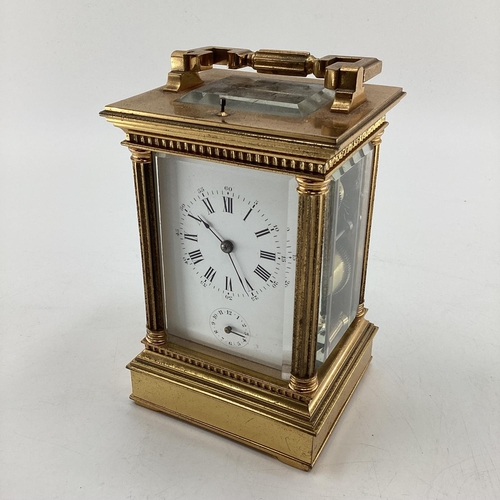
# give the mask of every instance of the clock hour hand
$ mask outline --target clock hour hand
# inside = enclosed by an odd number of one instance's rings
[[[203,216],[199,215],[197,217],[193,216],[191,217],[200,222],[215,235],[220,242],[221,242],[220,247],[222,251],[228,255],[235,270],[238,278],[243,289],[248,296],[249,294],[248,287],[245,280],[240,266],[235,257],[234,258],[231,254],[234,248],[234,244],[229,240],[224,239],[218,232],[214,230],[207,220]]]
[[[224,332],[227,333],[232,333],[236,335],[242,337],[240,338],[244,338],[248,337],[244,334],[234,330],[231,326],[227,326],[224,328]]]

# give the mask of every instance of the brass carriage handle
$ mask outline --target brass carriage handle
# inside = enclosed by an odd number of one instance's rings
[[[197,87],[204,83],[198,72],[211,69],[216,65],[225,65],[230,69],[237,69],[245,67],[251,67],[259,73],[274,74],[288,76],[305,76],[312,74],[318,78],[324,78],[324,87],[335,91],[335,95],[331,110],[335,112],[348,113],[366,100],[364,82],[379,74],[382,68],[382,62],[376,58],[328,55],[318,59],[307,52],[301,52],[274,50],[259,50],[255,52],[247,49],[212,47],[204,47],[185,51],[174,51],[171,56],[171,70],[164,90],[176,92]]]

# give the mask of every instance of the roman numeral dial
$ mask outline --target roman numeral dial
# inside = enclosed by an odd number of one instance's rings
[[[209,214],[213,214],[214,213],[214,209],[209,198],[205,198],[202,200],[205,206],[208,211]]]
[[[204,260],[204,258],[200,250],[198,249],[188,253],[189,256],[193,264],[195,264],[195,265]]]
[[[279,226],[274,223],[271,208],[266,206],[249,193],[243,193],[248,186],[242,185],[237,188],[229,185],[211,188],[203,186],[193,189],[191,199],[186,200],[181,206],[178,232],[184,263],[189,265],[193,287],[198,282],[206,290],[205,294],[218,293],[222,304],[238,301],[255,302],[265,295],[266,291],[284,285],[284,261],[282,257],[286,248],[286,228],[281,231]]]
[[[269,260],[276,261],[276,253],[273,252],[263,251],[261,249],[260,254],[260,258]]]
[[[211,282],[213,282],[216,272],[212,267],[209,267],[205,274],[204,275],[205,278]]]
[[[270,234],[270,230],[267,228],[266,228],[259,231],[255,232],[256,237],[258,237],[259,238]]]
[[[188,240],[196,242],[198,241],[198,236],[196,234],[184,233],[184,237],[187,241]]]
[[[224,208],[224,212],[233,214],[233,198],[224,196],[223,198]]]
[[[267,282],[271,276],[271,273],[269,272],[264,268],[260,265],[259,265],[255,268],[254,273],[263,280]]]

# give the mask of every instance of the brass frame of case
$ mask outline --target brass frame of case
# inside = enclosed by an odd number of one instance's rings
[[[381,136],[386,125],[385,113],[405,95],[400,88],[370,86],[365,87],[366,103],[353,113],[338,115],[331,122],[322,112],[313,114],[311,130],[304,133],[304,125],[278,121],[275,135],[268,133],[274,118],[243,112],[235,113],[230,124],[221,116],[187,116],[184,108],[177,112],[175,101],[179,95],[157,89],[106,107],[100,114],[127,134],[124,143],[132,153],[140,234],[146,306],[146,336],[143,341],[145,348],[127,367],[131,370],[133,391],[131,397],[137,404],[177,417],[213,431],[274,456],[283,462],[308,471],[314,464],[371,359],[372,341],[378,328],[365,319],[364,290],[375,184]],[[163,152],[221,162],[237,166],[291,174],[296,177],[299,196],[299,210],[292,360],[292,372],[289,382],[238,365],[237,358],[222,353],[216,358],[169,342],[164,313],[157,207],[152,152]],[[333,171],[369,141],[375,149],[368,216],[368,222],[358,315],[325,363],[316,371],[315,364],[319,287],[321,278],[325,199]],[[228,70],[206,71],[206,82],[223,78]]]

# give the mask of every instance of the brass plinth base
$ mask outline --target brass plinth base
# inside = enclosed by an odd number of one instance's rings
[[[225,436],[274,456],[284,463],[303,470],[310,470],[313,466],[371,359],[372,341],[378,327],[361,317],[355,321],[328,360],[318,372],[319,386],[314,393],[307,395],[291,390],[284,381],[268,378],[257,379],[254,372],[245,372],[236,366],[189,352],[170,345],[161,350],[144,350],[128,366],[132,373],[133,400],[139,405],[174,416]]]

